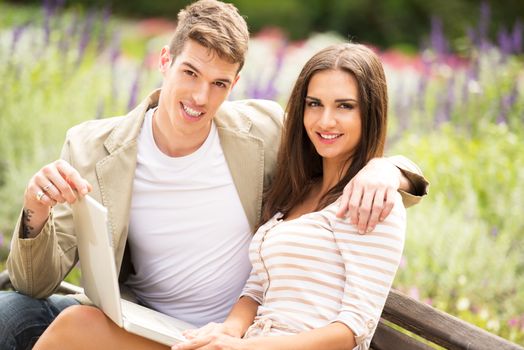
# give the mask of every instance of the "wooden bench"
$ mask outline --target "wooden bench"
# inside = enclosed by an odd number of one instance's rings
[[[483,350],[524,350],[524,348],[483,330],[475,326],[404,295],[393,289],[389,295],[379,324],[371,344],[372,350],[425,350],[438,348],[435,344],[446,349]],[[69,283],[63,282],[57,292],[65,294],[77,293],[82,289]],[[1,271],[0,276],[0,290],[10,289],[10,283],[7,271]],[[400,328],[412,333],[409,335],[398,330]]]

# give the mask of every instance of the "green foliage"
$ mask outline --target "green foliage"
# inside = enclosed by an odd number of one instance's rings
[[[127,112],[131,94],[142,96],[144,92],[152,90],[157,83],[141,72],[139,63],[124,59],[117,44],[112,45],[111,25],[103,23],[98,15],[94,21],[78,12],[69,12],[64,15],[49,18],[49,34],[47,38],[46,29],[40,20],[24,28],[18,40],[13,40],[15,30],[0,33],[0,74],[5,88],[0,93],[0,103],[2,110],[0,121],[0,202],[9,204],[0,206],[0,234],[10,232],[21,207],[22,195],[28,180],[40,167],[59,157],[66,130],[79,122],[95,118],[122,114]],[[10,12],[1,9],[5,5],[0,4],[0,13]]]
[[[347,38],[354,38],[360,42],[370,42],[383,47],[389,47],[401,42],[417,47],[421,42],[421,38],[429,38],[431,17],[438,17],[442,19],[447,35],[454,38],[465,37],[465,26],[475,27],[480,16],[481,1],[459,0],[449,1],[399,0],[368,1],[362,0],[343,1],[333,0],[309,0],[305,1],[295,0],[231,0],[239,9],[241,14],[247,17],[251,30],[257,32],[268,26],[275,26],[281,28],[293,39],[305,39],[313,32],[334,31]],[[153,1],[147,0],[112,1],[111,8],[116,14],[137,17],[159,16],[175,20],[179,10],[187,5],[192,0]],[[485,2],[491,5],[486,34],[495,34],[502,26],[523,18],[524,10],[524,2],[516,0],[490,0]],[[74,2],[74,6],[104,8],[108,6],[107,2],[99,0],[83,0]],[[27,3],[40,4],[41,0],[17,0],[16,3]]]
[[[524,196],[524,154],[522,150],[522,137],[513,133],[505,126],[490,125],[476,138],[467,137],[448,126],[439,131],[423,137],[407,136],[395,146],[395,151],[413,156],[432,182],[429,197],[416,207],[408,211],[408,231],[405,250],[405,263],[397,275],[396,284],[400,289],[413,294],[441,309],[516,342],[524,342],[524,335],[508,325],[513,318],[524,313],[524,237],[520,234],[524,229],[524,221],[520,210],[521,200]]]

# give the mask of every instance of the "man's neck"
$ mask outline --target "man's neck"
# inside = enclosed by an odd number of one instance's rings
[[[162,118],[159,114],[158,108],[154,113],[152,119],[152,129],[154,141],[159,149],[168,156],[173,157],[182,157],[191,154],[200,148],[207,138],[211,128],[211,122],[204,127],[197,129],[195,133],[187,134],[180,132],[169,123],[167,118]]]

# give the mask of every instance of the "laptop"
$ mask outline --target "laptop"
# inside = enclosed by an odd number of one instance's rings
[[[82,277],[82,281],[85,293],[89,299],[109,317],[114,323],[130,332],[168,346],[185,341],[182,331],[196,327],[156,311],[128,301],[121,298],[113,250],[111,246],[112,241],[107,228],[107,209],[87,194],[83,199],[79,199],[72,205]]]

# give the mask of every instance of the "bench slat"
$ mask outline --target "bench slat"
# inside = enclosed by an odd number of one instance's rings
[[[391,290],[388,297],[382,316],[383,318],[431,341],[452,350],[457,349],[477,349],[520,350],[524,350],[523,348],[504,339],[466,322],[402,294],[395,290]]]
[[[385,324],[381,321],[378,326],[374,336],[372,340],[371,345],[372,349],[377,350],[407,350],[405,349],[414,350],[433,350],[433,348],[407,335],[402,333],[397,330],[392,328]]]
[[[10,281],[8,273],[8,271],[6,270],[0,272],[0,290],[4,290],[8,288],[10,285]]]

